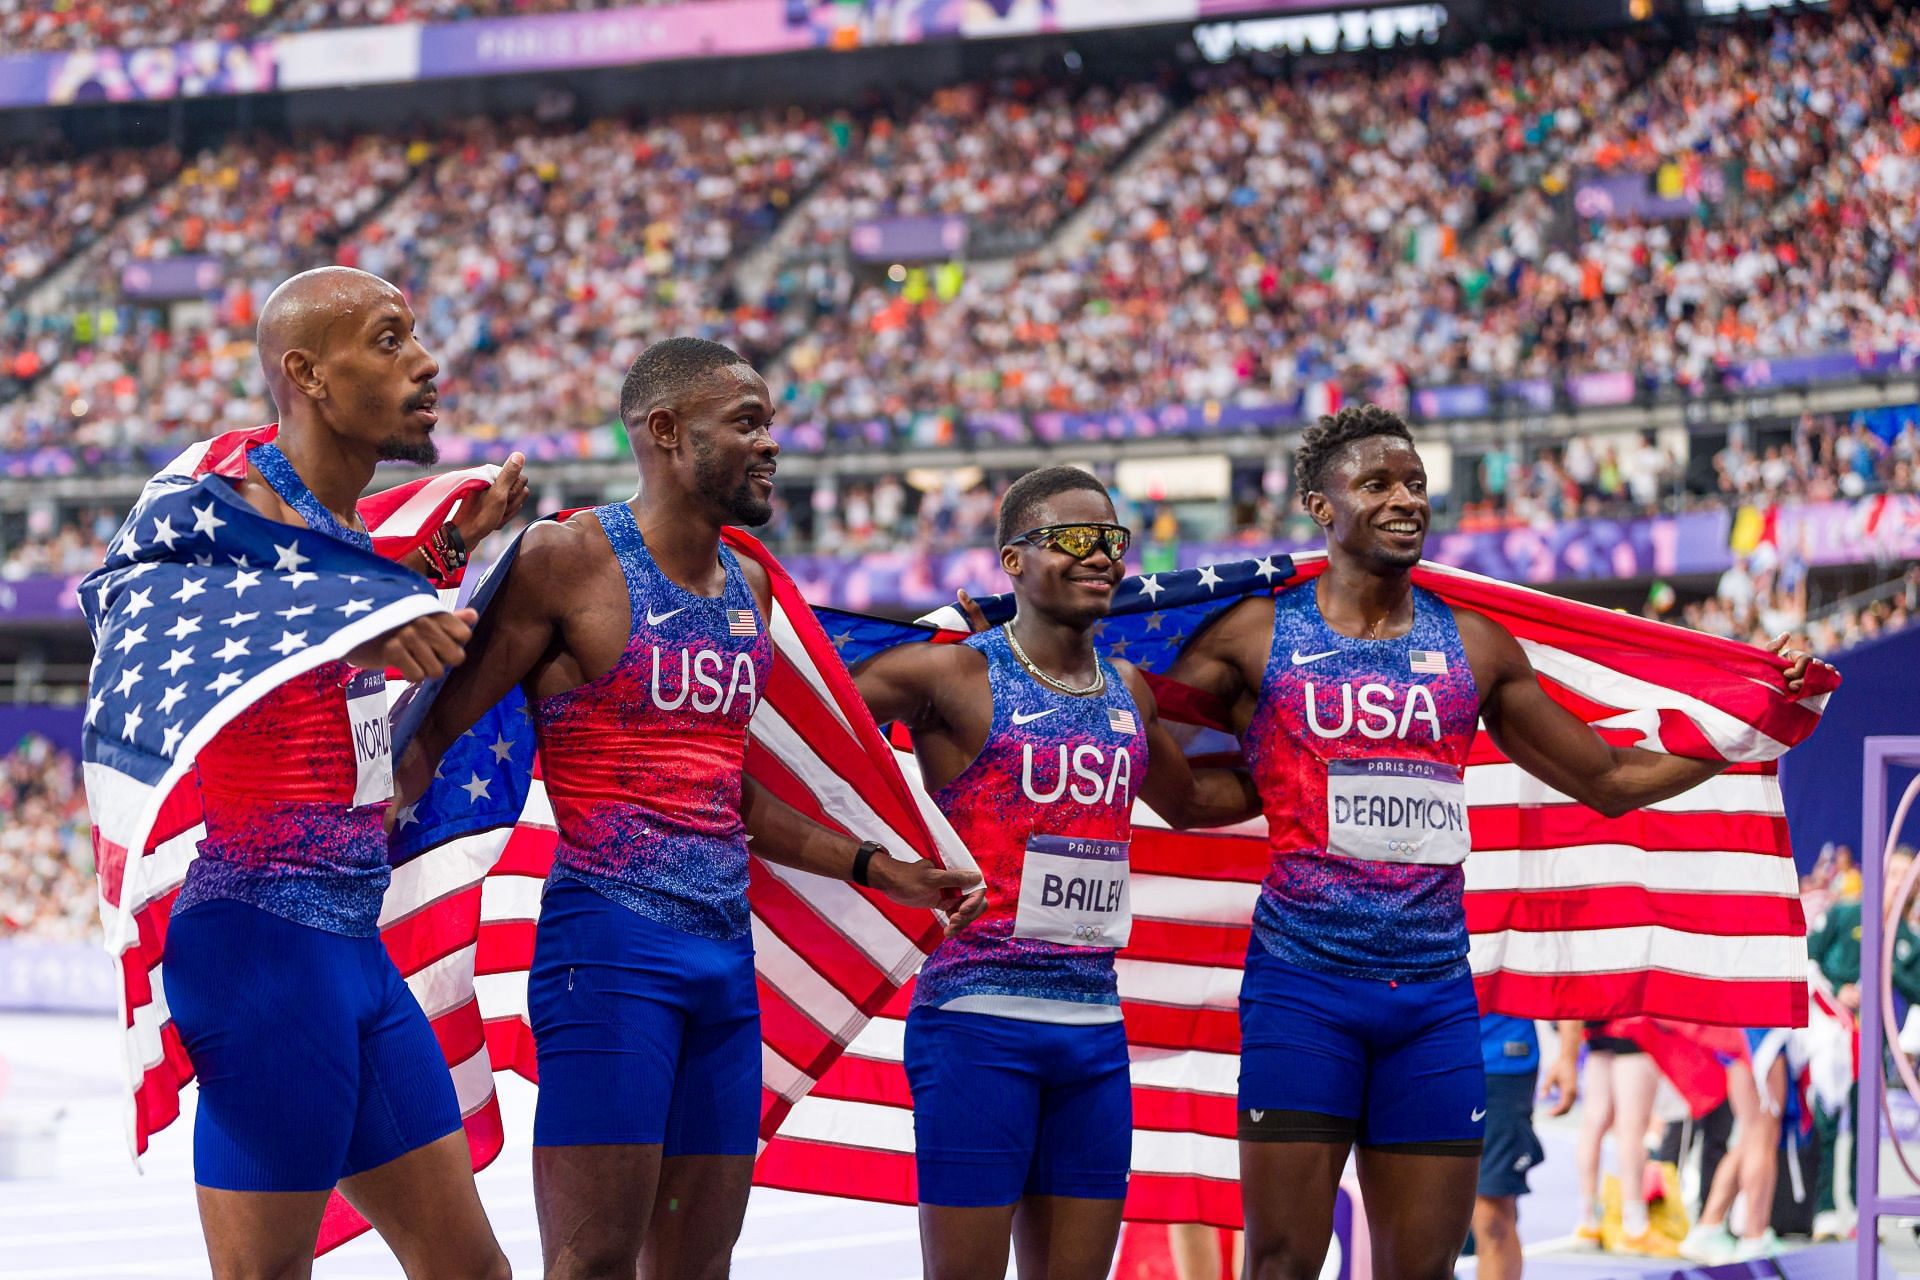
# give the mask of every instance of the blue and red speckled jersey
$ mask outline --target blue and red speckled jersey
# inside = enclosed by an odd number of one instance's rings
[[[987,884],[989,907],[968,929],[941,942],[918,976],[913,1004],[1045,1021],[1108,1022],[1121,1019],[1112,952],[1125,943],[1130,920],[1127,883],[1132,800],[1148,763],[1146,737],[1133,699],[1113,665],[1099,658],[1107,686],[1099,696],[1080,697],[1053,692],[1031,677],[1015,658],[1003,629],[995,628],[965,641],[987,656],[992,722],[979,756],[932,798],[971,852]]]
[[[772,641],[734,553],[720,548],[726,583],[720,597],[698,596],[669,579],[654,562],[628,506],[616,503],[594,511],[620,563],[630,598],[631,634],[622,656],[608,673],[571,690],[531,703],[546,785],[559,833],[553,876],[574,879],[648,919],[700,936],[734,940],[749,932],[747,840],[740,811],[748,723],[766,688],[772,661]]]
[[[297,923],[351,936],[373,936],[390,873],[382,818],[393,789],[384,674],[335,661],[290,680],[235,718],[197,755],[196,766],[207,832],[176,901],[175,912],[209,899],[236,899]]]
[[[1254,713],[1242,740],[1267,820],[1272,861],[1254,916],[1254,935],[1269,952],[1292,964],[1351,977],[1399,981],[1439,980],[1467,973],[1468,938],[1462,902],[1463,862],[1470,847],[1463,776],[1478,720],[1478,694],[1454,617],[1444,600],[1415,586],[1414,621],[1407,636],[1381,640],[1353,639],[1332,631],[1320,611],[1312,582],[1277,595],[1273,639]]]

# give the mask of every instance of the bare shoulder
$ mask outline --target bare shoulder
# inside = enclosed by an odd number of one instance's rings
[[[535,587],[543,593],[556,593],[581,585],[616,562],[609,542],[592,512],[580,512],[565,520],[545,520],[534,523],[522,534],[512,570],[512,580],[518,585]]]
[[[1480,612],[1459,606],[1450,606],[1463,646],[1471,657],[1493,660],[1503,665],[1523,659],[1524,655],[1518,642],[1507,629]]]
[[[1123,658],[1112,658],[1110,660],[1121,680],[1138,705],[1145,706],[1153,702],[1153,694],[1144,672],[1133,663]]]
[[[1190,651],[1203,650],[1219,654],[1253,642],[1263,648],[1271,635],[1274,623],[1275,597],[1269,594],[1262,593],[1249,596],[1223,610],[1202,626],[1188,647]]]

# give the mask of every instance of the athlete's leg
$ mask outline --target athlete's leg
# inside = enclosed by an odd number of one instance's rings
[[[1248,1280],[1317,1280],[1332,1238],[1334,1212],[1340,1180],[1351,1146],[1339,1143],[1250,1141],[1242,1140],[1239,1145],[1242,1198],[1246,1224],[1245,1273]]]
[[[1770,1227],[1777,1175],[1780,1131],[1787,1089],[1786,1062],[1781,1054],[1768,1067],[1764,1097],[1750,1135],[1743,1133],[1740,1184],[1745,1197],[1742,1238],[1752,1240],[1762,1237]]]
[[[1331,1240],[1340,1177],[1359,1130],[1370,1065],[1360,1033],[1366,1001],[1385,989],[1385,984],[1359,982],[1287,965],[1255,941],[1249,949],[1239,1010],[1242,1037],[1238,1127],[1241,1182],[1246,1231],[1245,1274],[1255,1280],[1315,1280]]]
[[[329,1192],[239,1192],[199,1186],[195,1191],[214,1280],[303,1280],[311,1275],[314,1248]]]
[[[964,1207],[926,1204],[919,1205],[919,1225],[922,1250],[924,1280],[1002,1280],[1007,1272],[1015,1204]]]
[[[1111,1270],[1122,1218],[1123,1199],[1036,1195],[1024,1197],[1013,1216],[1013,1236],[1020,1280],[1104,1280]]]
[[[1629,1238],[1641,1237],[1650,1228],[1644,1193],[1647,1153],[1646,1140],[1659,1080],[1658,1071],[1650,1056],[1644,1053],[1613,1054],[1612,1074],[1615,1124],[1613,1130],[1622,1202],[1622,1232]]]
[[[393,1251],[409,1280],[511,1280],[512,1270],[495,1239],[476,1191],[469,1148],[464,1132],[456,1132],[374,1168],[353,1175],[340,1183],[341,1194],[366,1218]]]
[[[164,954],[170,1010],[200,1084],[194,1130],[194,1164],[199,1210],[215,1280],[269,1280],[307,1276],[326,1200],[342,1171],[356,1121],[361,1065],[358,1025],[366,995],[353,939],[291,922],[238,901],[216,900],[195,905],[172,919]],[[235,956],[263,957],[260,963],[235,965]]]
[[[1760,1103],[1750,1068],[1743,1060],[1730,1065],[1727,1072],[1728,1100],[1733,1113],[1736,1130],[1734,1149],[1720,1162],[1698,1219],[1699,1226],[1706,1227],[1724,1224],[1729,1210],[1740,1189],[1745,1141],[1748,1135],[1756,1130],[1762,1118]]]
[[[546,1146],[535,1143],[532,1161],[534,1193],[546,1280],[633,1280],[660,1178],[663,1146],[659,1143]]]
[[[493,1235],[475,1188],[470,1148],[461,1126],[461,1111],[444,1054],[428,1020],[383,947],[370,938],[362,954],[368,989],[382,994],[381,1008],[361,1035],[360,1096],[354,1132],[343,1167],[340,1191],[387,1241],[410,1280],[507,1280],[512,1272]]]
[[[1478,1280],[1521,1280],[1523,1256],[1517,1230],[1518,1217],[1517,1196],[1476,1196],[1472,1217],[1472,1224]]]
[[[1169,1250],[1177,1280],[1223,1280],[1223,1271],[1219,1229],[1201,1223],[1177,1223],[1167,1226]]]
[[[690,1005],[671,1090],[662,1167],[640,1271],[649,1280],[719,1280],[726,1275],[746,1211],[757,1144],[761,1089],[762,1043],[751,947],[744,939],[738,945],[707,943],[697,982],[688,984]]]
[[[721,1280],[728,1275],[732,1250],[741,1230],[751,1187],[753,1155],[674,1155],[664,1158],[638,1274],[645,1280]]]
[[[1479,1163],[1477,1155],[1406,1154],[1388,1149],[1361,1147],[1357,1156],[1361,1192],[1367,1207],[1375,1273],[1401,1280],[1447,1280],[1464,1243],[1473,1212]]]
[[[1042,1082],[1033,1060],[1033,1038],[1044,1026],[987,1015],[923,1007],[913,1009],[907,1018],[904,1061],[913,1102],[923,1267],[926,1280],[1001,1280],[1006,1271],[1013,1218],[1031,1168],[1039,1137]]]
[[[1593,1238],[1597,1240],[1600,1221],[1600,1167],[1602,1142],[1614,1119],[1612,1060],[1615,1054],[1602,1050],[1590,1050],[1584,1067],[1582,1097],[1583,1112],[1576,1151],[1581,1200],[1579,1225],[1582,1229],[1591,1228]]]
[[[1048,1027],[1035,1038],[1047,1079],[1041,1094],[1037,1141],[1022,1199],[1014,1217],[1014,1242],[1021,1280],[1104,1280],[1112,1267],[1131,1165],[1132,1107],[1128,1046],[1122,1022],[1101,1025]]]
[[[578,882],[560,879],[545,892],[528,985],[528,1006],[536,1044],[540,1084],[534,1122],[533,1184],[547,1280],[633,1280],[659,1185],[673,1081],[687,1016],[680,1006],[684,976],[665,955],[688,938],[611,902]]]

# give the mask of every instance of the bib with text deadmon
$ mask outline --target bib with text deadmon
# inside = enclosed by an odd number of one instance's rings
[[[1327,762],[1328,851],[1334,855],[1366,860],[1442,866],[1462,863],[1471,849],[1463,771],[1438,761],[1386,758],[1332,760]]]
[[[1029,838],[1025,852],[1014,936],[1076,946],[1115,949],[1125,946],[1130,934],[1131,918],[1128,888],[1128,842],[1035,833]]]
[[[358,807],[390,800],[393,794],[393,774],[391,754],[391,731],[388,716],[388,703],[384,673],[377,671],[357,670],[345,685],[345,694],[356,767],[356,783],[353,805]]]

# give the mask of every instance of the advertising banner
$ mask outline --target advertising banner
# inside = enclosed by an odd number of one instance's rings
[[[165,301],[211,296],[220,290],[224,274],[221,259],[208,255],[185,255],[180,257],[135,259],[122,268],[121,287],[123,297],[131,301]]]
[[[815,40],[807,28],[790,26],[785,0],[703,0],[678,6],[611,10],[431,24],[420,29],[419,64],[423,77],[444,77],[621,65],[671,59],[758,54],[813,47]]]
[[[857,223],[849,232],[848,247],[854,257],[863,261],[889,261],[902,262],[942,259],[965,254],[969,242],[970,222],[963,216],[912,216],[874,219]]]

